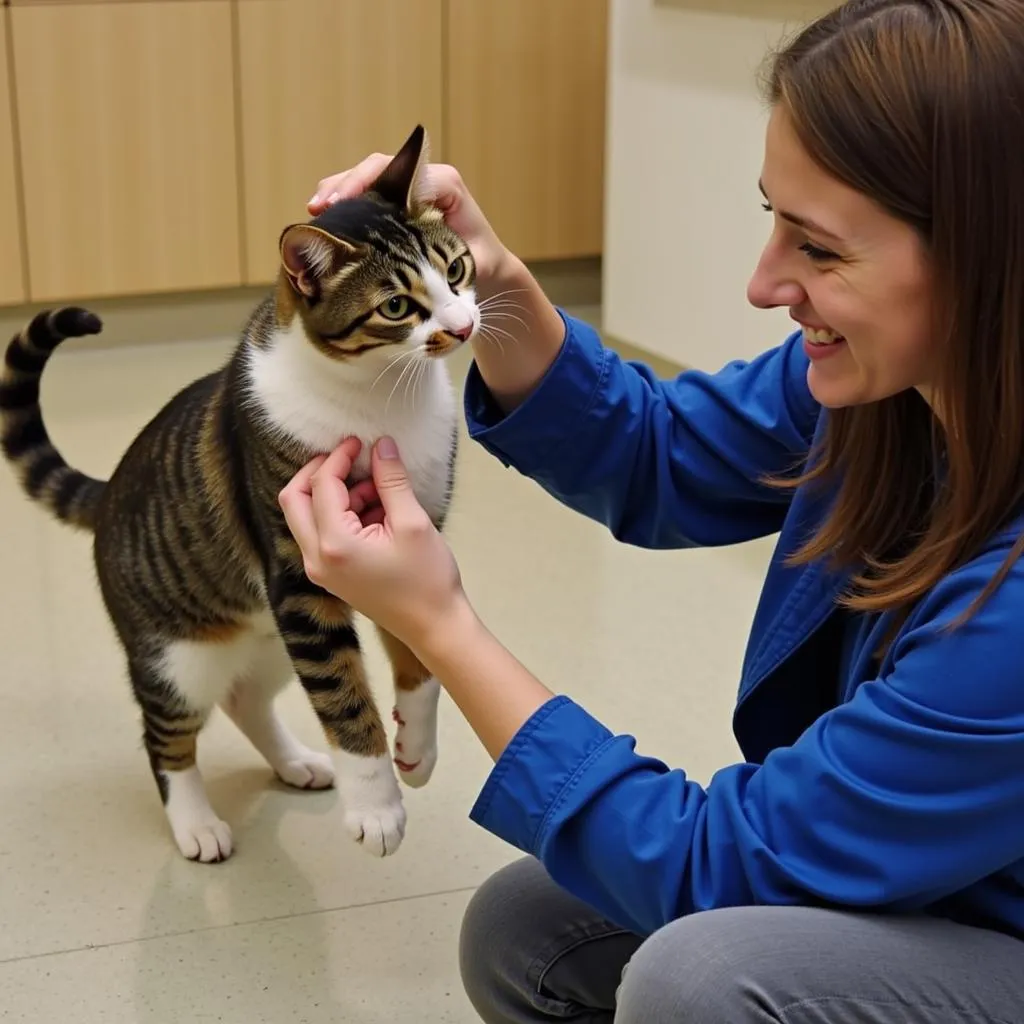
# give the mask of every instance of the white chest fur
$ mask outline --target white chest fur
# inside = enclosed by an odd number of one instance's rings
[[[268,348],[251,348],[249,355],[251,398],[275,430],[319,453],[330,453],[345,437],[357,436],[364,445],[353,474],[357,480],[369,476],[369,448],[383,435],[394,437],[420,503],[433,516],[443,508],[457,407],[450,376],[444,360],[408,354],[398,346],[387,346],[345,362],[332,360],[316,350],[304,335],[298,317],[290,328],[278,333]],[[417,366],[407,366],[411,359],[422,360]]]

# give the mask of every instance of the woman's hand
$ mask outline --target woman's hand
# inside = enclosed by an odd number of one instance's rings
[[[455,168],[444,164],[428,164],[426,170],[426,191],[444,215],[447,223],[468,244],[476,264],[476,297],[482,315],[481,327],[471,342],[476,365],[489,392],[506,414],[522,403],[544,377],[564,345],[565,323],[527,267],[501,243]],[[322,179],[307,206],[314,217],[335,202],[360,195],[370,187],[391,160],[388,155],[373,154],[346,171]]]
[[[455,559],[415,496],[393,440],[379,440],[372,453],[372,485],[365,481],[350,489],[345,485],[361,447],[359,439],[348,438],[328,457],[320,457],[301,469],[278,497],[288,525],[302,552],[306,572],[311,580],[361,612],[414,649],[428,639],[435,627],[462,612],[468,605]],[[373,497],[379,498],[379,509],[373,505]]]
[[[507,275],[506,267],[513,262],[512,256],[500,241],[455,168],[445,164],[427,164],[425,176],[427,194],[433,204],[444,213],[446,222],[469,246],[477,268],[477,289],[482,298],[491,292],[493,284]],[[354,167],[321,180],[307,205],[311,215],[316,216],[335,202],[360,195],[368,189],[393,157],[378,153],[367,157]]]

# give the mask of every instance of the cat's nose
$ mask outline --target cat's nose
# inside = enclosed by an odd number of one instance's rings
[[[460,341],[465,341],[470,337],[473,332],[473,326],[471,321],[465,325],[457,328],[449,328],[448,333],[460,339]]]

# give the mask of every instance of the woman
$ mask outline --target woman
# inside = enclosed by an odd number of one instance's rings
[[[748,646],[734,727],[746,761],[720,771],[706,788],[635,752],[566,697],[556,697],[503,649],[474,614],[449,551],[414,500],[392,444],[380,443],[372,461],[382,512],[353,507],[343,483],[356,443],[306,468],[281,496],[313,578],[406,640],[442,682],[497,763],[472,817],[532,856],[501,871],[474,896],[463,927],[462,966],[468,994],[485,1022],[589,1021],[664,1023],[1024,1021],[1024,658],[1016,635],[1024,620],[1023,512],[1024,444],[1024,0],[853,0],[812,25],[773,60],[767,86],[771,112],[760,184],[773,227],[747,296],[758,308],[787,307],[802,329],[753,362],[661,381],[603,348],[592,329],[554,310],[521,263],[503,248],[453,169],[434,168],[441,206],[475,251],[484,294],[517,287],[528,313],[516,346],[478,348],[466,389],[470,433],[490,451],[629,543],[657,547],[727,544],[781,531]],[[363,190],[386,158],[374,157],[322,184],[310,207]]]

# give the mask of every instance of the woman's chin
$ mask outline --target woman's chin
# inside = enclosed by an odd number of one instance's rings
[[[815,401],[824,408],[837,409],[862,404],[867,401],[862,384],[852,374],[836,374],[829,372],[822,372],[819,368],[812,365],[809,369],[807,377],[808,388]]]

